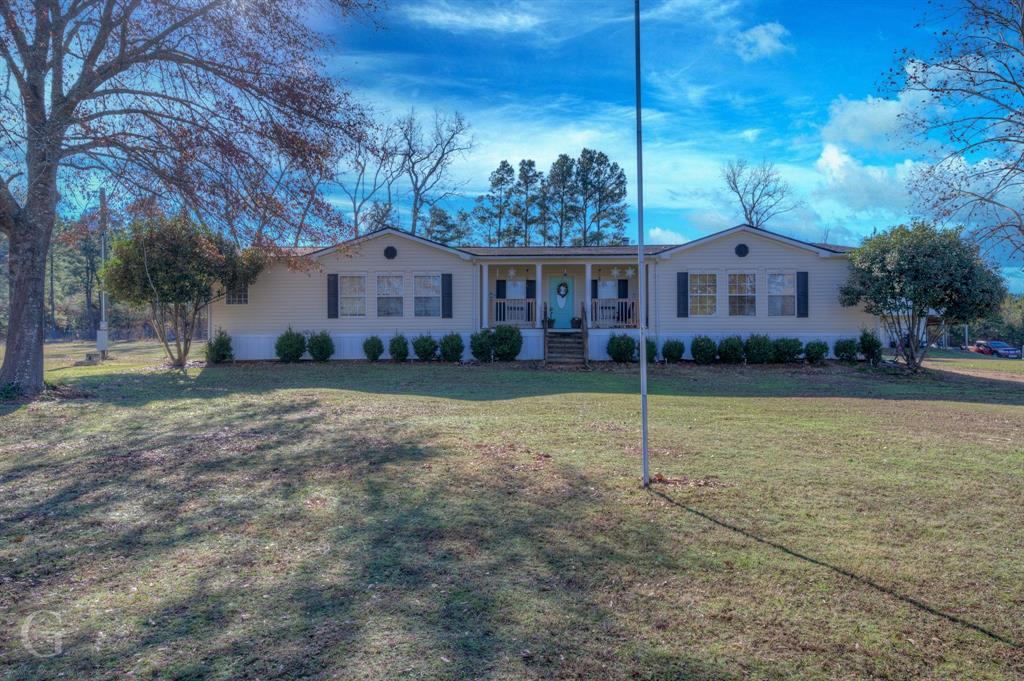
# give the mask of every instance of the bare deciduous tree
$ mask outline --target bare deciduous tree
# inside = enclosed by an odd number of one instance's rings
[[[890,84],[901,91],[905,99],[916,104],[901,115],[911,131],[930,148],[939,147],[934,161],[914,177],[912,194],[919,198],[923,210],[940,221],[951,220],[967,225],[975,237],[994,245],[1006,245],[1018,254],[1024,252],[1024,65],[1024,0],[957,0],[938,4],[938,16],[929,17],[925,25],[934,26],[934,47],[926,56],[906,49],[891,74]]]
[[[413,109],[412,110],[398,121],[400,136],[399,150],[402,160],[402,169],[409,183],[411,199],[410,214],[410,232],[416,233],[420,215],[424,208],[437,203],[451,194],[452,189],[446,186],[450,167],[456,158],[469,151],[474,144],[469,135],[469,125],[459,112],[449,115],[435,112],[430,130],[425,132]]]
[[[328,204],[319,197],[317,175],[360,121],[343,92],[324,74],[316,55],[325,44],[304,20],[313,9],[343,14],[370,9],[370,0],[0,0],[0,153],[0,230],[9,238],[10,326],[0,384],[15,384],[29,394],[43,387],[44,281],[45,263],[60,195],[74,190],[73,178],[84,184],[114,179],[130,193],[187,206],[240,243],[274,243],[294,235],[297,228],[311,241],[329,238],[310,230],[338,228],[336,221],[314,226],[313,214],[329,217]]]
[[[338,185],[350,202],[354,236],[360,236],[367,224],[380,222],[379,208],[372,221],[367,220],[366,212],[372,209],[374,203],[392,206],[392,189],[395,182],[404,171],[403,158],[399,152],[397,128],[393,126],[369,127],[345,156],[345,165],[338,179]],[[380,201],[382,192],[386,195],[386,201]]]
[[[773,163],[764,160],[758,166],[752,166],[742,159],[726,162],[722,169],[722,176],[730,192],[735,195],[740,205],[745,224],[760,229],[773,217],[794,210],[800,205],[792,199],[789,185],[781,178]]]

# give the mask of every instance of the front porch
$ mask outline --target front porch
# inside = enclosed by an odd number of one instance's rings
[[[586,328],[593,329],[636,329],[639,323],[637,265],[628,261],[594,263],[522,262],[480,264],[480,278],[484,293],[481,297],[481,328],[489,328],[503,323],[523,328],[563,330]]]

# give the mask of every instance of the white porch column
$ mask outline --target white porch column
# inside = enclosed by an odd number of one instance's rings
[[[535,299],[534,303],[535,307],[534,313],[535,319],[535,328],[539,328],[543,325],[541,317],[543,313],[543,309],[542,304],[543,296],[542,292],[544,289],[542,282],[542,266],[540,262],[535,263]]]
[[[482,267],[481,296],[481,328],[488,328],[489,324],[489,265],[483,262]]]
[[[592,265],[588,261],[585,265],[585,276],[583,296],[585,303],[585,312],[588,329],[592,327],[592,309],[593,305],[591,297],[592,287]]]

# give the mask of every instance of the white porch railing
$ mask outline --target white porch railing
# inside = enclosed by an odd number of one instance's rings
[[[592,302],[592,328],[637,328],[636,301],[632,299],[614,298],[594,298]]]
[[[494,324],[507,324],[517,326],[533,326],[536,319],[536,299],[507,299],[495,299],[494,304]]]

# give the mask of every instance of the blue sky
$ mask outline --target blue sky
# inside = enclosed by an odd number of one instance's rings
[[[923,18],[923,6],[910,2],[774,2],[747,0],[649,0],[642,2],[646,237],[649,242],[676,243],[737,224],[741,217],[723,190],[719,167],[730,158],[774,161],[804,206],[769,223],[769,228],[806,239],[856,244],[862,236],[908,219],[913,209],[902,182],[923,156],[899,134],[898,115],[908,103],[883,87],[886,71],[896,64],[895,52],[904,47],[928,49],[928,33],[914,26]],[[365,23],[333,28],[337,44],[327,63],[361,101],[386,117],[415,107],[422,112],[460,110],[471,124],[476,149],[454,166],[454,175],[467,198],[483,192],[489,174],[501,159],[533,158],[545,170],[559,153],[577,155],[584,145],[604,150],[625,168],[630,179],[631,235],[635,239],[632,3],[627,0],[589,1],[392,0],[376,27]],[[1019,266],[1003,269],[1018,291],[1024,288]]]

